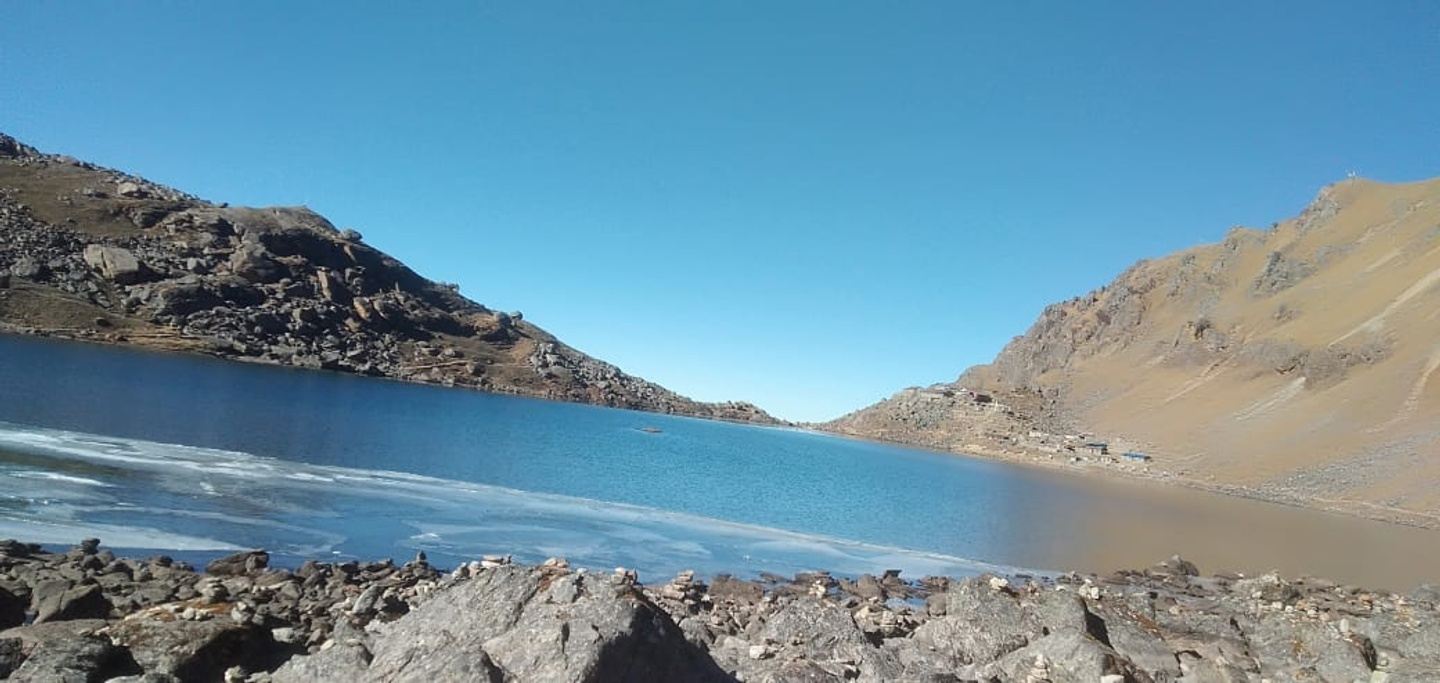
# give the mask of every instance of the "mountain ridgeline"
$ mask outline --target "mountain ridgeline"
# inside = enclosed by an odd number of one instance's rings
[[[1440,382],[1433,379],[1440,360],[1440,179],[1399,185],[1352,179],[1325,188],[1300,215],[1264,230],[1235,228],[1220,242],[1137,263],[1111,283],[1087,295],[1047,307],[1029,330],[1009,343],[990,364],[969,368],[955,382],[908,390],[822,426],[832,431],[952,450],[1083,461],[1087,443],[1106,442],[1110,451],[1143,451],[1145,455],[1122,461],[1216,487],[1237,487],[1271,498],[1384,516],[1394,513],[1429,524],[1440,516]]]
[[[455,286],[430,281],[367,243],[354,230],[340,230],[307,208],[243,208],[213,203],[139,178],[66,157],[45,154],[0,134],[0,330],[201,353],[282,365],[316,368],[649,411],[763,423],[777,421],[750,403],[702,403],[685,397],[577,351],[515,313],[497,312],[462,296]]]

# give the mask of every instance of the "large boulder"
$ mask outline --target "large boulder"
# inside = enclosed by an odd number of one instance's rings
[[[137,296],[137,299],[144,299],[157,315],[186,315],[218,306],[224,303],[224,299],[197,279],[180,279],[182,280],[151,285],[154,291],[142,293],[149,296]]]
[[[1343,632],[1339,627],[1302,621],[1282,612],[1265,614],[1258,620],[1240,620],[1241,628],[1245,630],[1251,651],[1263,674],[1278,680],[1318,676],[1319,680],[1336,681],[1368,680],[1377,663],[1377,655],[1373,644],[1363,635]]]
[[[1107,676],[1118,676],[1120,681],[1150,681],[1149,677],[1141,673],[1125,658],[1109,646],[1082,631],[1069,630],[1039,637],[1025,647],[1010,653],[988,667],[988,674],[1015,681],[1042,680],[1048,683],[1093,683],[1105,681]]]
[[[319,294],[323,299],[343,305],[348,304],[351,299],[351,295],[342,279],[332,271],[326,270],[319,270],[316,274],[316,288]]]
[[[1121,611],[1117,608],[1100,611],[1104,618],[1106,641],[1115,650],[1156,681],[1168,681],[1178,679],[1182,672],[1174,650],[1163,638],[1154,621],[1137,614]]]
[[[103,619],[109,617],[112,607],[99,585],[74,585],[70,582],[62,579],[40,581],[32,588],[31,605],[36,614],[35,623],[81,619]]]
[[[116,645],[99,633],[106,623],[98,620],[77,620],[27,626],[0,631],[0,669],[9,669],[8,680],[13,682],[56,683],[85,683],[107,681],[119,676],[140,673],[140,669],[125,649]]]
[[[150,272],[130,251],[122,248],[95,244],[90,244],[84,249],[83,256],[86,264],[106,278],[118,284],[126,285],[139,283],[147,279]]]
[[[944,597],[945,616],[934,618],[919,627],[913,635],[917,643],[947,657],[955,666],[988,663],[1023,647],[1042,634],[1042,627],[1035,615],[1012,593],[992,588],[988,583],[977,580],[968,580],[954,584]]]
[[[142,199],[150,197],[150,194],[146,188],[136,182],[130,181],[123,181],[117,184],[115,192],[117,196],[134,199]]]
[[[43,281],[49,276],[50,270],[48,266],[34,258],[25,256],[17,259],[10,267],[10,273],[17,278],[33,281]]]
[[[212,575],[223,576],[231,576],[255,573],[263,570],[268,566],[269,554],[263,550],[254,550],[252,551],[244,551],[216,559],[206,566],[206,572]]]
[[[272,254],[260,242],[247,240],[242,242],[233,252],[229,261],[229,266],[232,273],[248,281],[256,283],[270,283],[277,282],[288,274],[286,268],[274,259]]]
[[[197,681],[219,680],[228,668],[239,665],[251,670],[267,670],[279,665],[290,652],[273,640],[270,630],[249,624],[241,624],[229,619],[211,619],[200,621],[181,620],[161,606],[136,613],[109,627],[106,631],[113,642],[127,648],[135,660],[146,672],[172,675],[180,680]]]
[[[274,681],[350,680],[403,681],[469,680],[580,681],[729,680],[714,662],[688,642],[668,616],[628,582],[591,574],[570,573],[560,569],[502,566],[486,570],[430,599],[406,616],[391,623],[371,626],[375,636],[368,644],[349,638],[314,656],[296,658],[274,673]]]
[[[834,603],[806,596],[794,600],[769,617],[759,635],[758,642],[746,651],[747,659],[739,662],[738,668],[750,679],[797,680],[845,680],[855,678],[868,681],[894,680],[901,677],[902,666],[887,652],[874,647],[848,610]],[[786,665],[801,659],[807,663],[802,669],[788,670]],[[772,671],[765,671],[771,663],[778,663],[780,667]]]

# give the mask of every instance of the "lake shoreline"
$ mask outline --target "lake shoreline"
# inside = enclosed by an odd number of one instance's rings
[[[813,426],[798,426],[792,428],[822,435],[916,449],[948,456],[967,458],[985,462],[1001,462],[1047,472],[1125,482],[1166,485],[1249,500],[1326,513],[1342,515],[1420,529],[1440,529],[1440,515],[1431,514],[1350,500],[1327,500],[1285,492],[1268,491],[1250,486],[1220,483],[1164,471],[1158,472],[1125,464],[1087,463],[1075,464],[1056,458],[1056,454],[1041,452],[1022,452],[970,447],[962,451],[875,436],[867,436],[823,429]]]
[[[794,423],[780,421],[770,422],[731,418],[723,416],[661,411],[568,400],[508,387],[481,387],[427,380],[414,377],[359,373],[342,369],[296,366],[261,357],[244,356],[207,344],[204,338],[184,335],[143,336],[137,339],[131,336],[136,333],[107,332],[87,329],[61,330],[20,325],[0,320],[0,337],[9,336],[82,344],[162,355],[172,355],[307,373],[320,373],[328,375],[391,382],[404,385],[419,386],[555,403],[621,410],[642,414],[651,414],[765,428],[788,429],[800,428]]]
[[[997,461],[1041,470],[1109,480],[1168,485],[1232,497],[1430,530],[1440,529],[1440,515],[1430,514],[1350,500],[1327,500],[1286,492],[1268,491],[1250,486],[1220,483],[1169,472],[1156,472],[1127,465],[1075,464],[1056,459],[1054,454],[968,447],[963,451],[893,439],[822,429],[812,424],[790,423],[770,424],[683,413],[666,413],[611,406],[598,406],[633,412],[807,433],[903,447],[934,453],[991,462]],[[0,334],[94,345],[166,355],[176,355],[290,370],[395,382],[400,384],[433,387],[563,404],[592,405],[537,395],[423,381],[410,378],[358,374],[346,371],[299,367],[221,353],[205,347],[196,338],[193,345],[175,346],[173,336],[137,340],[113,333],[88,330],[66,331],[19,326],[0,320]]]
[[[1283,677],[1309,674],[1329,680],[1404,680],[1440,672],[1440,590],[1423,586],[1405,595],[1336,584],[1323,579],[1207,574],[1177,556],[1146,569],[1093,574],[902,578],[896,573],[841,578],[822,571],[747,580],[720,575],[704,580],[687,571],[652,583],[623,568],[588,572],[556,557],[532,566],[491,555],[442,572],[420,555],[408,562],[305,562],[294,570],[272,567],[264,550],[217,557],[202,572],[166,557],[118,558],[93,538],[61,553],[14,541],[0,541],[0,668],[18,680],[42,680],[75,673],[95,678],[149,675],[145,680],[218,680],[269,683],[308,680],[390,680],[396,677],[469,678],[493,669],[514,680],[752,680],[797,678],[884,680],[950,675],[1020,681],[1037,672],[1049,681],[1168,680],[1181,676]],[[622,646],[635,638],[649,643],[639,650]],[[555,632],[593,635],[552,639]]]
[[[964,574],[979,565],[1105,572],[1181,552],[1208,566],[1326,576],[1362,585],[1402,586],[1432,579],[1440,548],[1437,531],[1202,490],[1040,466],[1030,460],[966,456],[794,428],[750,429],[745,425],[471,391],[437,391],[416,383],[370,382],[344,373],[306,373],[194,356],[8,335],[0,338],[0,370],[13,381],[0,389],[0,448],[16,455],[0,462],[15,508],[0,535],[62,543],[84,533],[104,536],[117,546],[215,548],[266,547],[301,556],[400,557],[422,548],[444,561],[532,545],[596,566],[623,564],[651,573],[695,569],[793,572],[820,567],[852,573],[899,567],[909,573]],[[1358,557],[1414,556],[1408,563],[1374,563]],[[77,369],[57,377],[53,367]]]

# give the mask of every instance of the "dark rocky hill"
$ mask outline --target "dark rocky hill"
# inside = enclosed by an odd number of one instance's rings
[[[573,349],[517,314],[492,310],[461,295],[455,286],[430,281],[364,241],[358,231],[337,229],[321,215],[302,207],[243,208],[214,203],[130,175],[66,157],[47,155],[0,133],[0,330],[203,353],[229,358],[361,374],[666,413],[765,423],[777,422],[752,404],[696,402]]]

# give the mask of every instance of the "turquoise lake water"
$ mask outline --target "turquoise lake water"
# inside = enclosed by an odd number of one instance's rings
[[[911,575],[1009,568],[1096,570],[1148,564],[1176,552],[1234,569],[1280,568],[1393,584],[1422,580],[1429,569],[1376,571],[1346,554],[1401,552],[1417,543],[1440,547],[1436,533],[1167,487],[1116,484],[1000,463],[810,433],[518,398],[341,375],[0,335],[0,536],[65,545],[92,534],[113,547],[203,553],[262,546],[283,557],[407,557],[422,549],[439,565],[497,552],[535,561],[556,554],[595,568],[634,567],[652,579],[684,568],[745,574],[822,568],[850,574],[899,567]]]

